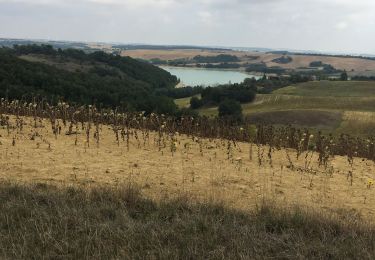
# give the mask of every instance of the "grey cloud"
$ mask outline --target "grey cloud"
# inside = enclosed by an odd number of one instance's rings
[[[312,49],[366,53],[375,53],[375,1],[371,0],[227,0],[83,0],[0,0],[0,23],[7,26],[0,26],[0,37],[39,38],[96,41],[137,42],[167,44],[183,44],[241,46],[254,46],[278,48]]]

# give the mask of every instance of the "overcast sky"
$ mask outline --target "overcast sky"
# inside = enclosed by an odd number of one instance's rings
[[[304,50],[317,50],[375,54],[375,0],[0,0],[0,37],[63,40],[161,44],[186,44],[216,46],[230,46],[284,48]]]

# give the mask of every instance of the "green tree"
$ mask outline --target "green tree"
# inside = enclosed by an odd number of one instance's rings
[[[219,108],[219,117],[222,118],[226,118],[235,121],[242,121],[243,117],[242,112],[242,108],[240,103],[234,100],[230,99],[227,99],[220,103]]]
[[[346,71],[344,71],[341,75],[341,80],[343,81],[347,81],[348,79],[348,75]]]
[[[117,107],[121,109],[133,111],[144,111],[148,113],[154,112],[173,115],[177,112],[177,108],[172,99],[162,94],[173,90],[177,82],[177,78],[166,71],[152,65],[135,60],[128,57],[122,57],[100,52],[96,52],[88,54],[80,50],[69,49],[65,50],[56,50],[49,46],[28,45],[24,46],[17,46],[13,49],[5,48],[0,48],[0,98],[22,99],[28,102],[36,98],[42,98],[54,102],[61,100],[76,104],[95,104],[102,107],[113,108]],[[52,60],[68,59],[71,63],[87,65],[91,69],[70,71],[61,66],[53,66],[41,63],[31,62],[22,59],[18,56],[27,54],[40,55],[41,59]]]
[[[190,108],[195,109],[197,109],[201,107],[202,105],[202,101],[197,97],[195,96],[191,98],[190,101]]]

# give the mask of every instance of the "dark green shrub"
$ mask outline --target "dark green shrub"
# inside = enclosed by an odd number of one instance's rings
[[[197,109],[201,107],[203,105],[202,100],[197,97],[195,97],[195,96],[191,98],[190,101],[190,105],[191,109]]]
[[[234,100],[228,99],[227,99],[220,103],[219,108],[219,117],[224,118],[235,121],[242,121],[243,117],[242,112],[242,108],[240,103]]]

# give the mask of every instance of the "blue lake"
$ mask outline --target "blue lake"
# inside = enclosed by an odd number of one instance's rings
[[[240,83],[244,81],[244,79],[253,77],[257,79],[261,77],[238,71],[225,70],[213,69],[189,68],[183,67],[164,67],[160,67],[165,70],[178,77],[184,85],[189,86],[195,86],[199,85],[208,86],[213,86],[221,84],[234,83]]]

